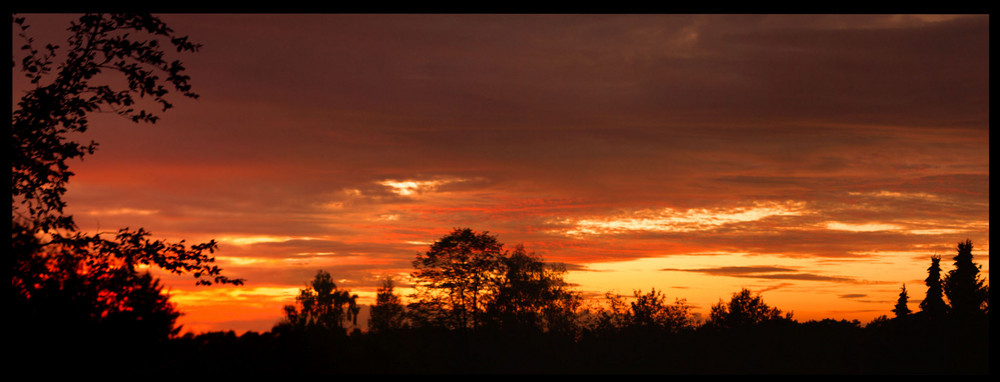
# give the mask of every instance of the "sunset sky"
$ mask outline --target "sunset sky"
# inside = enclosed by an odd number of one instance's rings
[[[162,21],[203,46],[201,52],[175,56],[186,64],[199,100],[172,98],[175,106],[155,125],[138,125],[107,115],[93,116],[86,138],[100,143],[97,153],[71,165],[74,172],[66,199],[82,231],[93,232],[144,227],[158,239],[220,242],[216,259],[229,276],[246,278],[245,286],[196,287],[192,278],[165,277],[185,330],[269,330],[319,268],[370,304],[380,278],[393,274],[404,284],[415,255],[458,226],[496,234],[508,248],[520,244],[551,262],[566,263],[568,281],[587,297],[655,288],[687,301],[703,319],[712,305],[745,287],[800,321],[823,318],[868,320],[890,313],[904,283],[912,310],[919,310],[931,255],[941,255],[944,271],[951,270],[956,244],[969,238],[985,278],[989,276],[989,16],[983,15],[495,15],[161,14]],[[61,42],[70,15],[25,15],[37,40]],[[19,99],[26,81],[14,71],[13,99]]]

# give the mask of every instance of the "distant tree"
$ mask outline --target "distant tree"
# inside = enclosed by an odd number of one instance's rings
[[[943,289],[940,275],[941,271],[940,264],[940,256],[931,256],[931,265],[928,269],[928,276],[925,280],[925,284],[927,288],[926,296],[919,306],[922,312],[929,318],[938,318],[943,316],[947,313],[948,307],[943,298]]]
[[[695,323],[690,311],[691,307],[682,299],[675,299],[674,304],[667,304],[663,293],[653,288],[650,292],[644,293],[640,290],[633,290],[632,302],[623,297],[611,292],[605,294],[607,305],[599,309],[596,315],[596,322],[591,324],[593,330],[600,332],[614,332],[624,330],[640,330],[644,331],[659,330],[675,333],[687,329],[693,328]]]
[[[434,243],[426,253],[418,254],[413,263],[415,270],[411,275],[415,281],[414,302],[408,306],[414,325],[440,326],[453,329],[467,329],[480,327],[491,298],[503,276],[502,245],[495,236],[487,232],[477,233],[467,227],[455,230]]]
[[[635,301],[631,302],[631,314],[630,325],[634,327],[665,329],[672,332],[693,328],[694,321],[690,313],[691,307],[682,299],[675,299],[674,304],[670,305],[665,302],[665,296],[654,288],[649,293],[643,294],[640,289],[634,291]]]
[[[897,302],[893,310],[896,318],[901,318],[905,317],[911,313],[911,312],[907,305],[908,301],[908,296],[906,291],[905,284],[904,284],[901,289]]]
[[[980,266],[974,262],[972,253],[973,245],[969,239],[964,242],[958,243],[957,249],[958,253],[954,258],[955,269],[948,272],[943,282],[943,289],[950,302],[952,314],[962,317],[969,317],[984,314],[984,307],[987,303],[987,296],[988,290],[983,280],[979,278]]]
[[[599,333],[613,333],[618,332],[629,326],[631,313],[629,304],[625,297],[613,291],[609,291],[604,294],[605,300],[605,305],[596,307],[589,316],[591,317],[587,325],[592,332]]]
[[[111,112],[135,122],[155,122],[159,117],[137,105],[143,98],[165,111],[172,106],[166,97],[173,91],[195,99],[182,63],[165,59],[167,49],[194,53],[199,47],[175,33],[156,17],[143,14],[88,14],[71,23],[64,53],[59,55],[61,47],[50,43],[40,48],[28,33],[29,25],[24,17],[13,15],[13,23],[23,41],[20,69],[33,87],[22,95],[12,113],[11,166],[12,245],[11,249],[12,273],[11,293],[18,316],[26,325],[36,327],[55,319],[64,324],[46,330],[52,331],[83,323],[105,323],[103,327],[121,327],[121,317],[165,324],[151,333],[175,333],[173,308],[155,280],[137,269],[152,265],[168,272],[193,274],[200,286],[215,283],[240,285],[244,281],[223,276],[210,255],[218,247],[214,241],[190,246],[149,240],[146,230],[121,229],[113,239],[79,232],[72,216],[64,213],[66,204],[63,199],[70,176],[69,161],[94,153],[96,142],[80,143],[72,139],[89,128],[87,116],[96,112]],[[120,74],[120,79],[105,74]]]
[[[401,329],[406,326],[405,317],[405,309],[401,301],[401,296],[394,293],[395,281],[390,277],[382,280],[382,284],[377,290],[376,303],[371,308],[370,318],[368,324],[369,330],[373,332],[383,332]]]
[[[749,327],[768,322],[792,320],[792,312],[782,315],[781,310],[766,305],[759,295],[753,296],[749,290],[745,288],[734,294],[728,303],[721,300],[711,308],[710,316],[704,325],[708,327],[725,329]]]
[[[574,315],[580,299],[578,295],[568,289],[568,284],[563,280],[564,268],[546,263],[541,257],[527,253],[522,244],[517,246],[512,252],[506,254],[499,259],[502,266],[502,274],[487,308],[487,314],[492,323],[505,327],[563,330],[568,329],[567,325],[574,321]]]
[[[288,305],[284,307],[285,319],[276,326],[276,331],[290,330],[322,330],[346,333],[346,323],[350,322],[356,325],[359,309],[356,302],[358,295],[353,295],[348,291],[338,289],[330,274],[320,269],[307,289],[301,289],[295,305]]]
[[[865,325],[865,328],[869,328],[873,329],[876,328],[880,328],[888,326],[890,319],[885,315],[880,315]]]

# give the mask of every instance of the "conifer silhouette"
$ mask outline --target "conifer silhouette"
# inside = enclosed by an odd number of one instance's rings
[[[940,263],[940,256],[931,256],[931,265],[928,269],[928,276],[925,280],[925,285],[928,287],[925,298],[919,305],[922,312],[930,318],[935,318],[943,316],[947,312],[948,307],[943,298],[943,288],[940,276],[941,272]]]
[[[897,318],[902,318],[908,316],[911,312],[907,305],[908,301],[908,296],[906,291],[905,284],[903,284],[900,294],[894,309],[893,310]]]
[[[958,253],[954,258],[955,269],[949,271],[943,282],[943,289],[950,302],[952,314],[963,317],[969,317],[983,313],[983,307],[986,303],[986,288],[983,280],[979,278],[980,266],[974,262],[972,252],[973,246],[971,240],[967,240],[958,244],[957,249]]]

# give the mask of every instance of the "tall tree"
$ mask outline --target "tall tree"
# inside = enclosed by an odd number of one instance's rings
[[[984,281],[978,277],[982,267],[974,262],[972,253],[973,245],[970,239],[957,244],[957,254],[953,259],[955,268],[947,273],[943,282],[943,289],[950,302],[952,314],[962,317],[969,317],[982,314],[987,300],[987,291]]]
[[[904,283],[903,285],[896,304],[893,310],[894,313],[897,318],[902,318],[908,316],[911,312],[908,306],[908,297]]]
[[[948,307],[943,298],[943,290],[941,278],[940,256],[931,256],[931,265],[928,269],[928,276],[925,280],[925,284],[927,288],[926,296],[919,306],[922,312],[929,318],[938,318],[943,316],[947,313]]]
[[[482,325],[486,308],[503,275],[501,258],[503,254],[503,246],[496,237],[487,232],[477,233],[467,227],[455,230],[432,244],[429,250],[422,254],[418,254],[413,263],[415,270],[411,275],[415,281],[415,302],[408,306],[415,325],[441,326],[454,329],[478,328]]]
[[[546,263],[541,257],[526,251],[523,245],[517,245],[514,250],[500,258],[503,272],[487,308],[489,317],[494,323],[507,328],[515,327],[523,329],[529,328],[558,331],[570,329],[568,325],[573,321],[580,297],[569,289],[567,284],[563,279],[566,270],[560,266]]]
[[[405,327],[405,309],[401,301],[401,296],[394,292],[395,282],[390,276],[382,280],[382,284],[377,290],[376,303],[371,307],[370,318],[368,324],[369,330],[373,332],[383,332],[397,330]]]
[[[218,247],[214,241],[194,245],[148,240],[148,231],[123,228],[112,238],[79,232],[72,216],[63,212],[66,204],[63,198],[70,178],[69,161],[94,153],[97,142],[82,143],[72,140],[89,129],[88,115],[95,112],[112,112],[134,122],[154,123],[159,117],[139,104],[144,100],[165,111],[173,105],[166,98],[173,93],[196,99],[181,61],[167,61],[167,50],[194,52],[200,47],[176,33],[158,18],[143,14],[86,14],[70,24],[65,48],[50,43],[41,48],[29,33],[29,25],[24,17],[12,16],[13,23],[24,43],[21,47],[20,70],[34,86],[21,96],[12,114],[11,165],[12,248],[11,252],[12,274],[11,293],[21,319],[31,327],[52,319],[68,322],[120,323],[119,318],[128,316],[143,320],[159,312],[162,318],[156,320],[164,325],[156,333],[175,333],[173,308],[163,294],[157,282],[138,270],[146,266],[155,266],[167,272],[192,274],[200,286],[215,283],[240,285],[244,281],[225,277],[209,255]]]
[[[721,300],[711,308],[710,316],[706,322],[706,327],[719,328],[738,328],[754,326],[767,322],[787,320],[792,320],[792,312],[782,314],[781,310],[767,305],[760,295],[752,295],[750,291],[745,288],[734,294],[728,303]]]
[[[359,295],[353,294],[346,290],[338,290],[332,277],[327,271],[319,270],[307,288],[301,289],[295,305],[288,305],[284,306],[285,318],[276,328],[278,332],[287,329],[296,330],[324,330],[342,332],[346,331],[346,322],[356,324],[359,311],[356,301]]]

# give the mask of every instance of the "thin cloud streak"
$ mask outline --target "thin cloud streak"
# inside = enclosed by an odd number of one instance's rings
[[[731,267],[706,268],[702,269],[670,269],[672,268],[659,269],[663,271],[696,272],[711,275],[776,280],[820,281],[842,283],[854,283],[865,284],[870,282],[847,277],[833,276],[827,276],[809,273],[804,273],[792,268],[769,266],[735,266]]]

